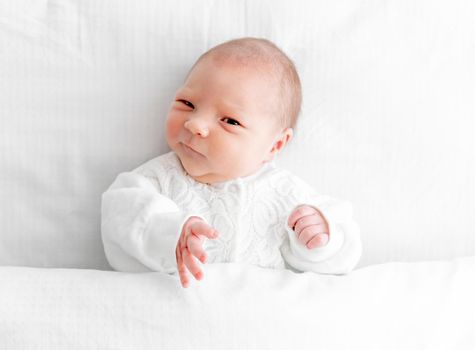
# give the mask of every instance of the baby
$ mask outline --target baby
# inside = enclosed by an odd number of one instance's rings
[[[310,186],[288,171],[277,168],[273,160],[292,138],[301,102],[301,89],[299,77],[292,61],[269,40],[255,38],[242,38],[223,43],[204,53],[193,66],[170,106],[166,126],[167,142],[172,151],[149,161],[130,172],[120,173],[102,197],[102,237],[107,258],[113,268],[120,271],[159,271],[178,275],[183,286],[189,286],[189,272],[197,281],[203,278],[202,263],[241,262],[271,268],[288,268],[295,271],[309,271],[328,274],[344,274],[352,270],[359,261],[361,250],[358,225],[353,221],[351,204],[318,194]]]

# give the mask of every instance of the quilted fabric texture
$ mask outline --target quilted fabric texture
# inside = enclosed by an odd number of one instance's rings
[[[287,270],[273,270],[245,264],[231,263],[208,264],[205,277],[202,281],[193,281],[188,289],[181,288],[178,277],[160,273],[123,273],[82,269],[44,269],[20,267],[0,267],[1,281],[10,281],[0,285],[0,344],[3,349],[46,349],[50,350],[115,349],[208,349],[213,350],[298,349],[379,349],[396,350],[403,349],[466,350],[473,349],[475,313],[473,276],[475,272],[475,257],[442,261],[399,263],[389,263],[362,268],[346,276],[321,275],[310,273],[296,274]]]

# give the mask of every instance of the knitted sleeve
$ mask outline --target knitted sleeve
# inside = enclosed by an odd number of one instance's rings
[[[107,191],[102,194],[101,216],[101,231],[105,252],[109,263],[115,270],[132,272],[147,271],[159,271],[167,273],[177,273],[175,250],[183,225],[190,216],[198,216],[183,213],[173,201],[158,191],[156,181],[151,177],[143,175],[140,171],[120,173]]]
[[[351,271],[357,264],[361,256],[361,249],[360,232],[359,227],[353,218],[353,209],[351,203],[347,201],[343,201],[324,195],[317,195],[309,186],[297,181],[297,185],[302,186],[302,191],[297,191],[302,194],[300,199],[289,211],[284,224],[286,228],[287,236],[281,248],[281,253],[288,264],[299,271],[311,271],[326,274],[345,274]],[[329,227],[329,241],[325,246],[317,248],[310,249],[304,245],[298,240],[294,231],[287,224],[290,215],[296,207],[305,204],[313,207],[319,211],[327,222]]]

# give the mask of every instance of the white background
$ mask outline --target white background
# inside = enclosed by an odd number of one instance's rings
[[[100,238],[100,197],[119,172],[127,171],[168,150],[164,137],[164,121],[170,101],[189,68],[201,53],[222,41],[241,36],[258,36],[273,40],[295,61],[303,84],[303,109],[294,139],[278,160],[279,165],[292,170],[322,193],[351,201],[361,229],[364,251],[360,266],[390,261],[413,261],[442,259],[475,254],[475,140],[473,136],[475,129],[475,7],[471,1],[349,1],[190,1],[115,1],[109,0],[65,1],[0,1],[0,265],[108,268]]]

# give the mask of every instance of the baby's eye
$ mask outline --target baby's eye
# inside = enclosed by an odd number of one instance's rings
[[[239,122],[234,119],[226,117],[222,119],[224,122],[232,125],[237,125],[235,126],[242,125]]]
[[[178,99],[177,101],[182,103],[187,106],[193,109],[194,109],[194,105],[190,102],[186,100],[182,99]]]

